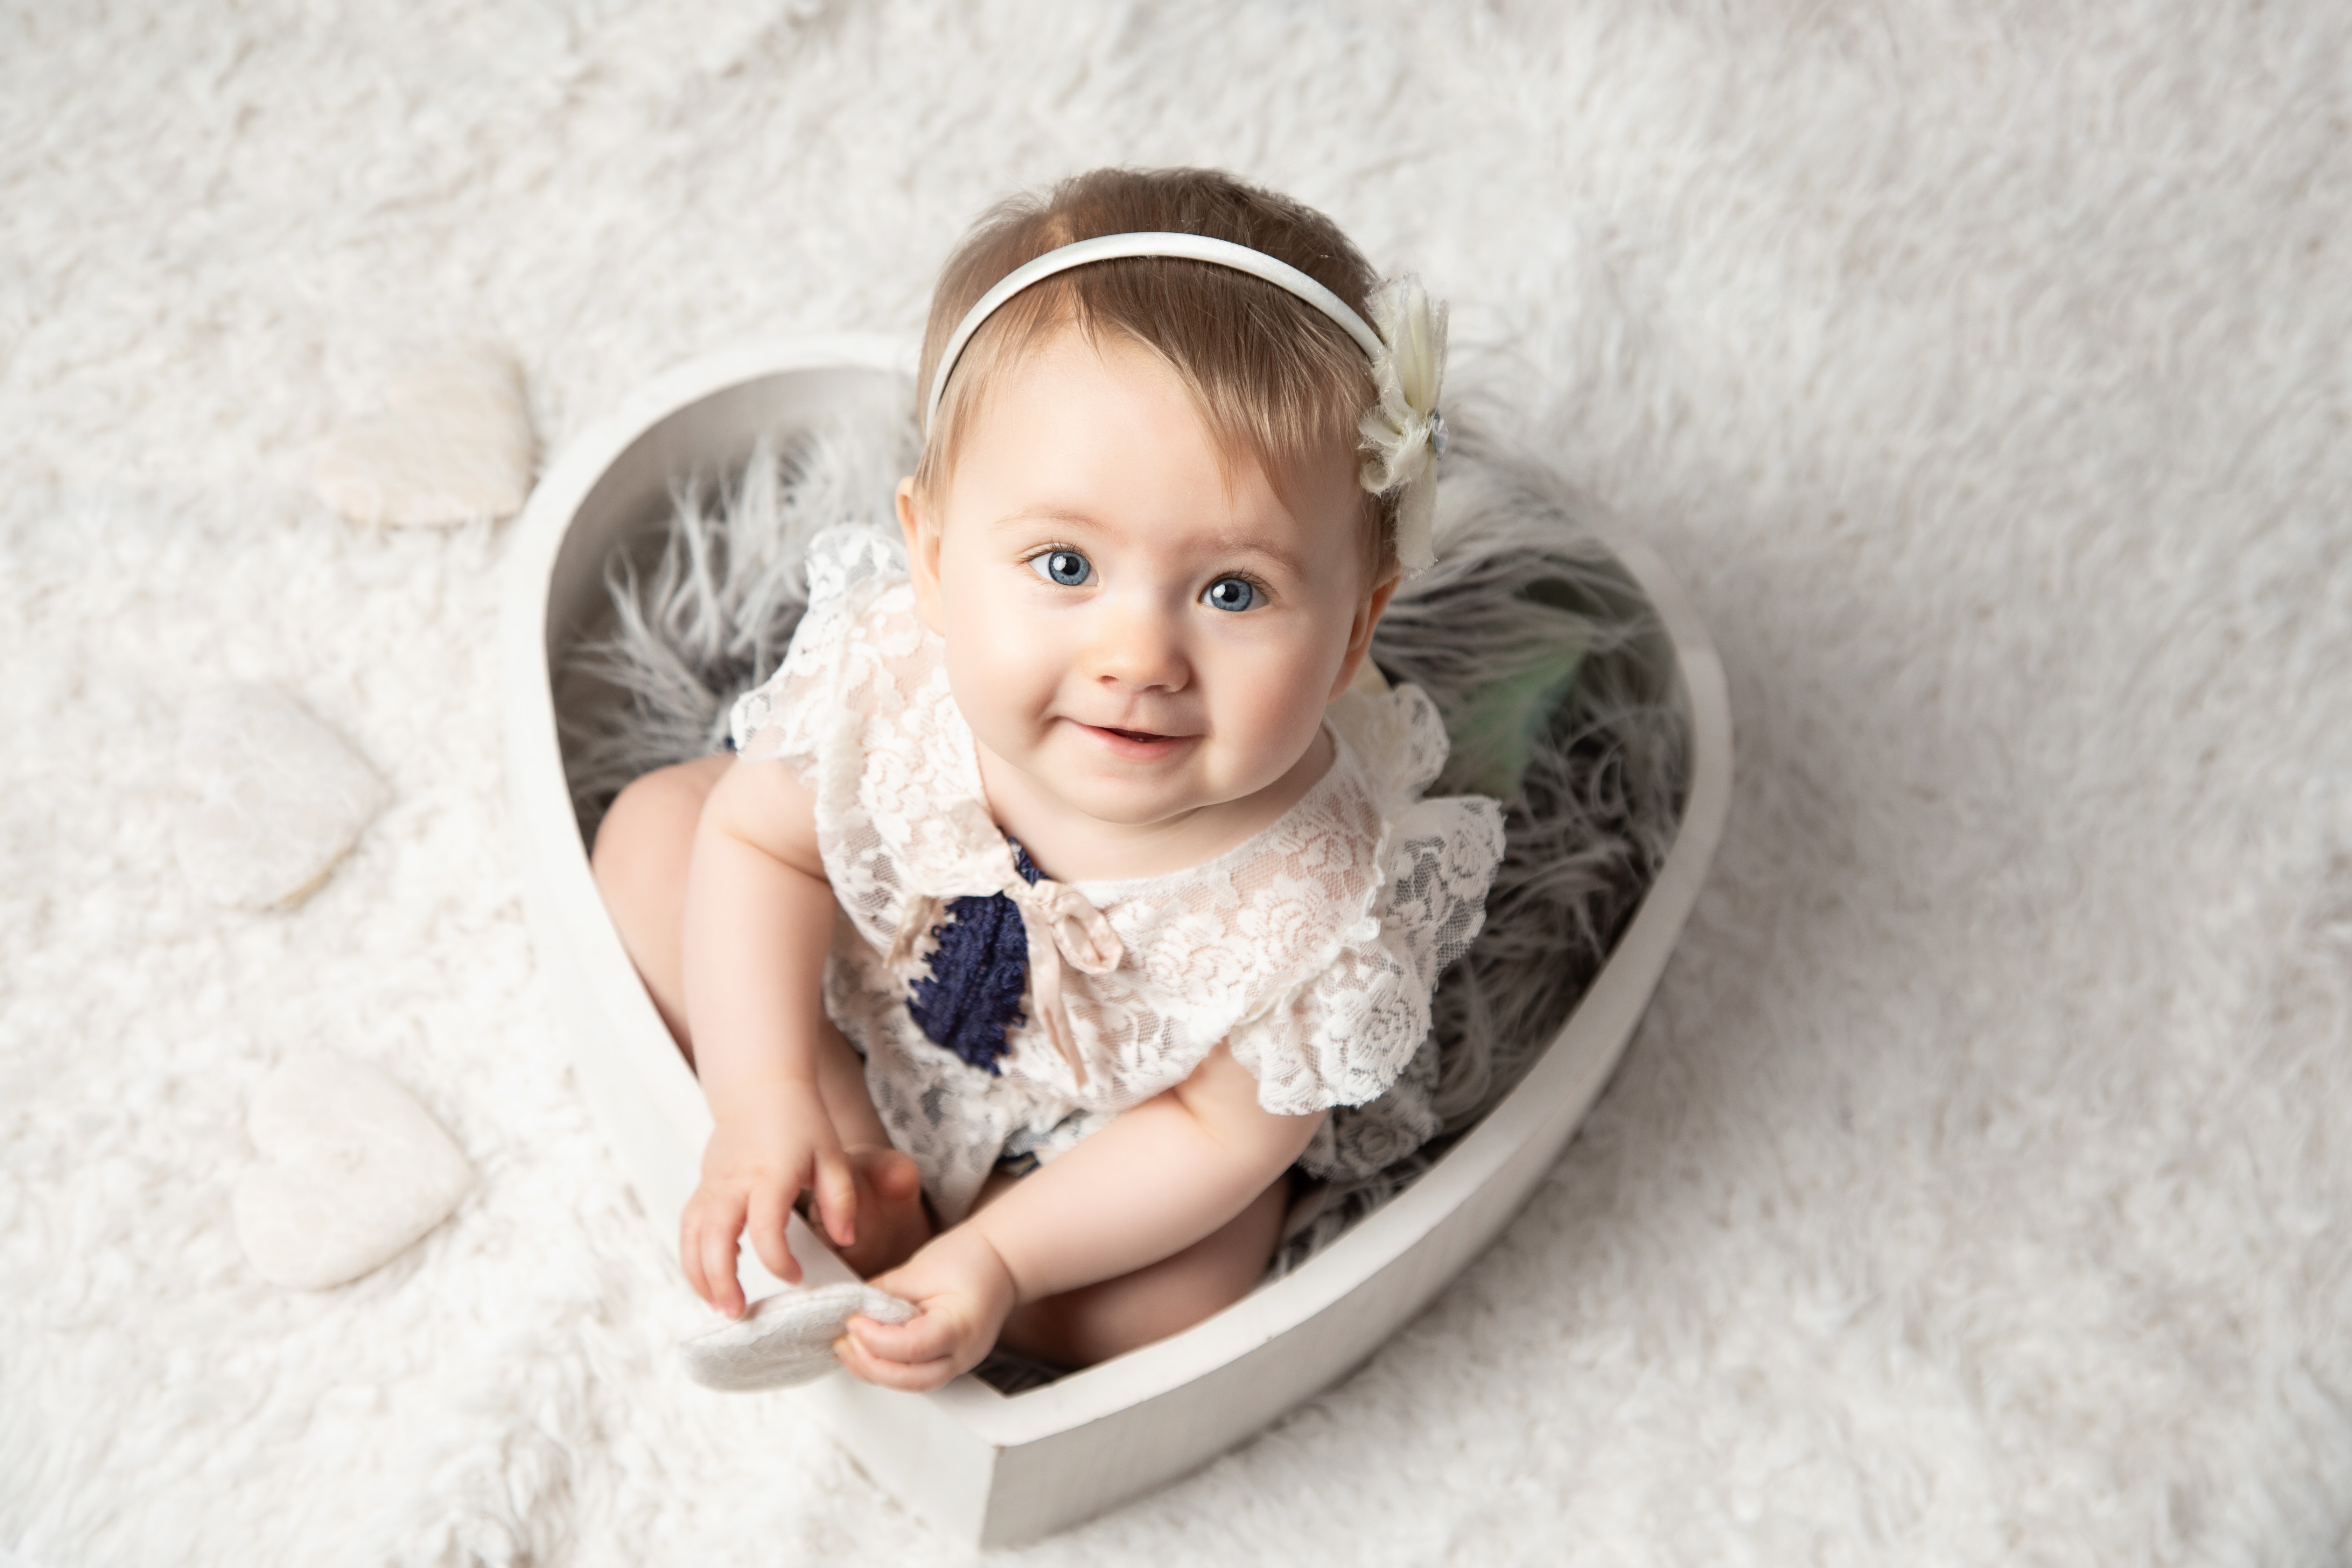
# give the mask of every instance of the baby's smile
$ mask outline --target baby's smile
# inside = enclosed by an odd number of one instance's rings
[[[1115,754],[1139,761],[1154,761],[1171,753],[1192,736],[1080,723],[1080,727],[1108,745]]]

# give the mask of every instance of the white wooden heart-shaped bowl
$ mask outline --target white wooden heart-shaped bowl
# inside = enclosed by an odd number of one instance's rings
[[[837,1374],[788,1394],[819,1414],[872,1477],[944,1531],[984,1546],[1019,1543],[1076,1522],[1197,1467],[1360,1365],[1493,1240],[1557,1157],[1621,1055],[1696,899],[1721,832],[1730,792],[1730,725],[1722,668],[1693,606],[1648,549],[1612,537],[1609,549],[1663,626],[1662,695],[1687,717],[1686,799],[1673,849],[1614,951],[1568,1021],[1508,1096],[1416,1183],[1299,1268],[1183,1333],[1012,1397],[969,1375],[923,1396],[884,1391]],[[553,677],[565,651],[609,614],[604,572],[614,551],[641,545],[666,523],[675,479],[739,470],[758,440],[849,409],[898,414],[913,355],[894,341],[841,336],[747,348],[698,361],[648,385],[570,445],[542,479],[511,540],[501,626],[509,789],[537,950],[583,1090],[593,1104],[667,1250],[711,1123],[696,1080],[670,1040],[600,902],[567,784]],[[811,1279],[846,1278],[830,1257],[812,1260]],[[796,1226],[795,1253],[808,1258],[822,1244]],[[565,702],[593,702],[600,695],[566,687]]]

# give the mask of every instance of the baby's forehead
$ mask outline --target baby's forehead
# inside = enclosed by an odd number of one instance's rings
[[[1226,489],[1247,488],[1262,479],[1286,497],[1295,489],[1313,489],[1341,469],[1352,474],[1358,461],[1353,439],[1301,440],[1307,432],[1270,431],[1183,371],[1152,345],[1118,329],[1093,330],[1067,320],[1052,323],[1014,353],[992,356],[966,388],[961,428],[953,432],[943,469],[951,478],[977,447],[1017,444],[1029,435],[1028,421],[1077,418],[1082,422],[1114,408],[1133,414],[1143,425],[1126,433],[1156,445],[1197,445],[1213,457]],[[1292,440],[1268,439],[1287,433]]]

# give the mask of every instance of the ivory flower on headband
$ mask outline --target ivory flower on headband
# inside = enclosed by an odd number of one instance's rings
[[[1402,486],[1397,510],[1397,552],[1403,571],[1415,574],[1433,563],[1432,542],[1437,462],[1447,447],[1447,432],[1439,405],[1446,347],[1447,309],[1443,301],[1433,301],[1417,279],[1409,275],[1384,283],[1370,302],[1382,348],[1371,360],[1380,402],[1364,415],[1359,429],[1370,452],[1360,471],[1360,483],[1376,495]]]

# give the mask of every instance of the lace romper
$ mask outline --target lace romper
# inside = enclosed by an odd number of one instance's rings
[[[735,705],[731,735],[741,758],[786,761],[814,796],[818,843],[840,911],[824,975],[826,1011],[864,1058],[870,1095],[895,1143],[916,1160],[942,1223],[961,1220],[999,1159],[1025,1152],[1048,1161],[1124,1110],[1182,1081],[1222,1039],[1258,1080],[1260,1105],[1284,1115],[1353,1107],[1328,1119],[1300,1162],[1315,1175],[1370,1173],[1437,1131],[1429,1000],[1439,972],[1470,945],[1504,842],[1499,806],[1484,797],[1421,798],[1447,754],[1442,721],[1419,689],[1342,695],[1326,712],[1338,749],[1328,773],[1276,822],[1203,865],[1146,879],[1058,884],[1034,876],[989,815],[972,736],[950,692],[939,638],[921,625],[891,541],[847,527],[823,533],[809,547],[810,604],[780,669]],[[952,900],[1009,897],[1027,942],[1028,979],[1001,1054],[978,1065],[928,1037],[908,1000],[929,973]]]

